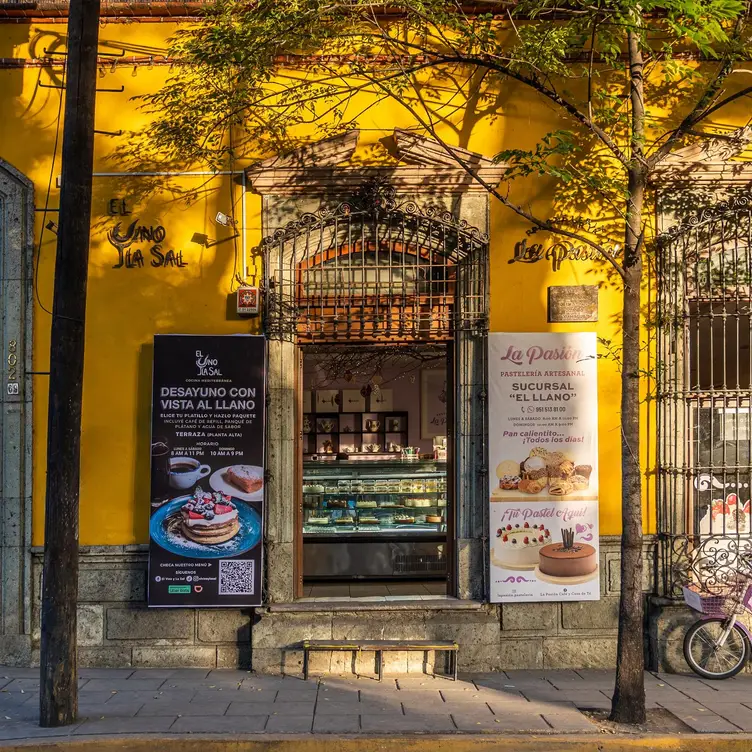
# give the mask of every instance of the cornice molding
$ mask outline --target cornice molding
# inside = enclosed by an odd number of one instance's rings
[[[684,164],[674,164],[659,166],[654,172],[651,182],[659,188],[665,189],[675,184],[685,186],[689,184],[708,186],[716,185],[720,187],[724,185],[747,185],[752,184],[752,162],[730,161],[724,161],[710,162],[691,162]]]
[[[362,186],[364,182],[373,180],[387,182],[400,192],[443,193],[487,193],[486,189],[448,154],[445,148],[435,141],[402,129],[395,129],[394,134],[398,164],[367,166],[347,163],[356,150],[359,134],[357,130],[308,145],[288,154],[269,158],[247,168],[246,177],[253,190],[260,194],[291,195],[316,191],[334,195],[348,195]],[[503,177],[506,167],[476,153],[456,147],[451,148],[487,185],[497,186]]]
[[[486,188],[460,168],[409,166],[375,167],[338,166],[326,168],[294,168],[272,169],[248,175],[248,180],[254,191],[262,195],[292,195],[315,192],[346,196],[361,188],[364,182],[375,180],[387,182],[399,192],[407,192],[428,194],[451,193],[487,193]],[[502,180],[504,167],[477,168],[477,173],[486,183],[495,186]]]

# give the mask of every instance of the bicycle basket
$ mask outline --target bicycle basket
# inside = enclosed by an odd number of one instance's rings
[[[685,602],[690,608],[703,614],[722,617],[729,616],[733,614],[741,614],[748,610],[752,611],[752,582],[745,580],[735,586],[730,586],[727,592],[723,594],[709,594],[701,592],[695,588],[686,586],[682,588]]]

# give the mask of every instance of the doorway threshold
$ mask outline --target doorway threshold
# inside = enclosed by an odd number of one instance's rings
[[[305,612],[310,611],[352,611],[417,610],[478,610],[484,605],[481,601],[469,600],[464,600],[444,595],[430,596],[384,596],[354,597],[338,596],[314,598],[302,598],[290,603],[269,604],[264,607],[270,612],[289,611]]]

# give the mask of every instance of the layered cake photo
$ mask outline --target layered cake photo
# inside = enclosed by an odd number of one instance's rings
[[[536,572],[541,579],[558,584],[569,584],[565,581],[584,582],[596,575],[598,568],[598,553],[592,545],[582,542],[575,541],[575,531],[571,529],[561,529],[562,541],[543,546],[538,552],[539,560]]]
[[[232,538],[238,533],[240,528],[237,509],[230,496],[218,492],[208,493],[197,487],[191,498],[180,508],[181,522],[181,532],[188,539],[205,545],[224,543]]]
[[[493,555],[495,565],[511,569],[535,569],[539,561],[539,551],[552,540],[550,532],[543,524],[530,524],[526,522],[521,526],[509,524],[504,527],[497,529]]]

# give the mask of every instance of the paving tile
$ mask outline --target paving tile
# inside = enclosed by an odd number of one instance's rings
[[[417,703],[406,700],[402,704],[405,715],[415,716],[426,715],[448,715],[450,712],[449,706],[441,700],[433,703]]]
[[[25,703],[10,707],[0,708],[0,727],[9,724],[7,723],[22,721],[39,721],[39,706],[37,702],[30,705]]]
[[[538,714],[529,713],[503,717],[453,714],[453,719],[459,731],[467,733],[502,733],[510,731],[546,731],[551,729]]]
[[[159,690],[153,691],[132,691],[124,690],[110,693],[108,698],[106,693],[95,693],[81,692],[79,695],[80,701],[96,701],[95,698],[100,698],[100,701],[106,701],[113,704],[120,703],[142,702],[144,703],[159,700],[159,701],[188,702],[193,698],[196,693],[192,690],[181,690],[163,691]]]
[[[599,733],[599,729],[583,715],[579,713],[563,713],[559,714],[553,713],[548,713],[544,711],[542,714],[544,719],[551,727],[554,732],[580,732]]]
[[[316,703],[315,710],[316,715],[342,715],[351,714],[358,715],[361,709],[361,705],[358,701],[340,702],[325,702],[320,700]]]
[[[5,678],[21,678],[40,679],[40,669],[38,668],[0,666],[0,677]]]
[[[126,691],[146,691],[159,689],[165,682],[165,678],[142,679],[136,680],[119,678],[121,679],[92,679],[87,682],[86,691]]]
[[[312,690],[305,690],[279,689],[276,699],[277,702],[286,702],[315,701],[317,696],[317,692],[315,688]]]
[[[267,722],[267,716],[223,716],[219,717],[207,716],[185,716],[177,718],[169,730],[175,733],[203,733],[220,734],[224,733],[235,734],[263,732]]]
[[[375,714],[392,714],[403,715],[403,709],[401,703],[361,702],[357,711],[360,715]]]
[[[672,708],[669,710],[683,722],[699,733],[731,733],[738,732],[740,729],[723,718],[709,711],[704,713],[698,712],[682,712]]]
[[[413,715],[397,716],[383,715],[361,716],[361,727],[363,732],[394,733],[406,732],[421,733],[432,733],[455,732],[456,728],[450,715],[438,715]]]
[[[752,732],[752,710],[739,703],[719,703],[706,705],[710,710],[736,726],[743,731],[748,732]]]
[[[237,703],[233,702],[229,706],[226,712],[226,716],[245,716],[260,715],[267,716],[271,715],[277,710],[280,715],[284,715],[284,705],[276,706],[272,703]],[[307,714],[312,712],[312,707],[310,711],[303,711]]]
[[[396,677],[397,685],[400,689],[422,689],[426,690],[431,689],[440,689],[451,681],[442,677],[441,678],[428,675],[414,676],[416,677],[408,676]]]
[[[318,692],[318,701],[334,701],[338,702],[345,701],[353,701],[358,702],[359,698],[359,690],[355,687],[350,688],[328,687],[321,687]]]
[[[283,703],[275,702],[272,706],[272,714],[282,716],[307,715],[313,714],[316,706],[314,702],[291,702]]]
[[[129,681],[147,679],[154,679],[158,678],[169,679],[194,679],[198,681],[205,679],[210,673],[210,669],[198,668],[179,668],[177,669],[141,669],[135,670],[129,678]],[[245,676],[249,675],[246,672]]]
[[[252,677],[241,680],[238,689],[241,691],[276,691],[282,689],[305,689],[308,685],[316,689],[318,685],[314,684],[296,683],[290,682],[280,677]]]
[[[42,728],[38,726],[36,722],[24,721],[26,722],[10,723],[6,725],[0,726],[0,740],[11,740],[35,738],[56,737],[67,737],[73,733],[79,724],[64,727],[48,728]]]
[[[313,725],[313,733],[355,733],[360,732],[360,719],[358,715],[343,715],[335,716],[319,715],[318,713],[314,716]]]
[[[213,679],[211,677],[204,679],[179,678],[170,678],[162,681],[161,689],[166,690],[180,690],[191,689],[195,691],[237,691],[243,680],[230,679],[226,680]]]
[[[103,668],[80,668],[78,671],[79,677],[83,679],[99,679],[120,680],[129,678],[137,671],[133,668],[113,669]],[[4,673],[4,670],[0,670],[0,673]]]
[[[208,670],[206,678],[210,679],[219,678],[230,680],[232,679],[245,681],[260,678],[258,674],[254,674],[252,671],[243,669],[213,669]],[[182,672],[193,672],[204,671],[204,669],[178,669]]]
[[[445,702],[443,707],[452,715],[457,714],[480,715],[480,716],[493,715],[489,705],[484,702],[451,702]]]
[[[140,702],[132,703],[104,703],[88,704],[79,702],[78,718],[98,719],[104,717],[133,717],[140,711],[144,704]]]
[[[313,715],[306,715],[284,716],[278,715],[270,716],[266,727],[266,733],[310,733],[313,722]]]
[[[136,718],[106,718],[102,720],[86,720],[77,727],[73,733],[77,735],[108,734],[141,734],[168,731],[176,719],[176,716],[162,717]]]
[[[219,716],[224,715],[230,705],[229,697],[227,701],[196,703],[184,701],[183,702],[159,701],[144,704],[138,712],[138,717],[149,716],[183,716],[181,715]]]
[[[209,701],[212,697],[216,699],[220,697],[236,703],[273,703],[277,697],[278,691],[274,690],[242,691],[235,691],[229,690],[221,694],[213,691],[213,690],[197,692],[193,701]]]
[[[24,690],[25,692],[38,691],[40,686],[40,681],[38,677],[36,678],[12,678],[9,682],[8,681],[2,689],[11,692],[17,692]],[[88,682],[88,680],[82,680],[82,682]]]

